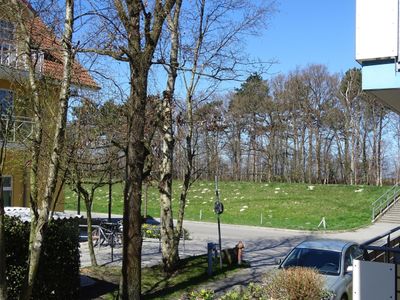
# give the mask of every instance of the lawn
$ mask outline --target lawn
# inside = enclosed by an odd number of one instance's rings
[[[189,257],[184,259],[179,262],[178,270],[171,275],[166,275],[162,270],[162,266],[158,265],[151,267],[142,268],[142,287],[143,299],[177,299],[186,293],[189,293],[194,290],[200,290],[205,283],[210,282],[233,275],[242,268],[248,267],[247,263],[241,266],[229,266],[224,263],[222,269],[219,268],[218,261],[214,261],[213,270],[213,274],[210,278],[207,274],[207,255]],[[115,299],[120,278],[121,268],[117,267],[102,266],[100,267],[88,267],[81,269],[81,274],[86,275],[106,283],[114,285],[109,289],[113,291],[97,299]],[[93,292],[98,293],[96,285]],[[90,291],[87,290],[84,292],[90,294]]]
[[[370,223],[371,211],[371,203],[386,191],[390,187],[335,185],[315,185],[311,190],[307,184],[232,182],[219,182],[220,199],[226,208],[221,216],[221,223],[238,224],[282,228],[308,230],[317,230],[322,217],[325,217],[328,230],[342,230],[361,227]],[[214,182],[199,181],[194,184],[189,192],[185,216],[187,220],[215,222],[216,216],[213,211],[215,199]],[[148,194],[147,214],[155,217],[159,217],[159,195],[156,187],[149,187]],[[97,190],[93,207],[94,212],[107,212],[108,202],[108,188],[104,187]],[[122,215],[123,200],[122,185],[113,185],[113,213]],[[77,202],[75,193],[66,188],[65,193],[65,209],[76,210]],[[173,205],[177,206],[179,197],[180,183],[174,183]],[[144,203],[141,210],[144,210]]]

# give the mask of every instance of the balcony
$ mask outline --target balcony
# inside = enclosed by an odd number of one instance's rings
[[[23,55],[18,55],[18,50],[16,46],[12,43],[4,42],[0,42],[0,65],[13,69],[27,71],[26,59]],[[34,65],[36,72],[41,73],[43,68],[44,56],[42,52],[36,50],[32,50],[31,59]]]
[[[25,145],[29,142],[33,134],[33,127],[34,123],[32,119],[26,117],[18,116],[10,116],[4,114],[0,116],[0,140],[2,141],[6,140],[8,143],[12,143],[16,144]]]

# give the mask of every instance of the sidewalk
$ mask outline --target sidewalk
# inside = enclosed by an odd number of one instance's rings
[[[307,239],[324,238],[350,240],[361,243],[374,237],[390,230],[398,226],[397,224],[381,223],[376,223],[367,227],[344,232],[312,232],[270,228],[225,224],[221,224],[222,240],[222,247],[227,248],[234,247],[240,239],[245,243],[245,259],[251,264],[251,268],[241,270],[232,277],[226,278],[203,286],[207,288],[214,290],[218,294],[237,286],[244,286],[251,282],[260,280],[263,274],[277,266],[277,260],[282,258],[294,247],[299,243]],[[216,243],[218,240],[216,223],[212,223],[189,221],[185,221],[184,226],[189,232],[192,240],[181,242],[180,249],[180,253],[182,257],[193,255],[205,254],[207,251],[207,243],[212,242]],[[154,239],[145,239],[143,243],[142,256],[142,266],[149,266],[161,263],[161,254],[159,251],[159,241]],[[121,248],[114,248],[114,260],[112,263],[109,247],[96,248],[96,254],[99,264],[116,265],[121,265]],[[91,265],[87,249],[87,243],[81,243],[81,266]],[[95,213],[93,217],[107,217],[107,214],[99,214]],[[118,218],[118,215],[113,215],[113,218]]]

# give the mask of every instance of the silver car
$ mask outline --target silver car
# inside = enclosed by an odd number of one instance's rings
[[[325,239],[320,240],[306,241],[301,243],[292,250],[281,263],[279,268],[287,268],[297,266],[315,268],[322,274],[325,279],[326,289],[334,294],[331,299],[340,300],[348,300],[352,299],[352,260],[363,254],[356,243],[346,241]]]

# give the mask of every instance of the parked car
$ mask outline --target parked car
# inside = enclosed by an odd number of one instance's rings
[[[324,239],[322,240],[315,240],[302,242],[292,250],[280,264],[278,268],[288,268],[297,266],[315,268],[325,279],[326,289],[334,294],[331,299],[338,300],[348,300],[352,299],[352,266],[353,260],[362,254],[357,243],[345,241]]]

